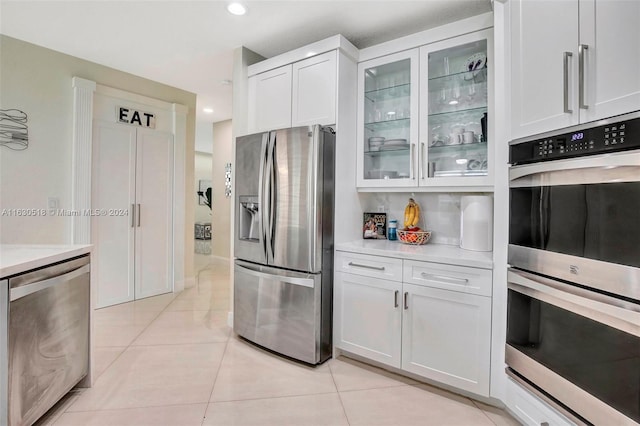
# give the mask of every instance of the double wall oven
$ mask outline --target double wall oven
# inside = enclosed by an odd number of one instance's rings
[[[508,296],[506,358],[508,375],[543,398],[578,423],[597,424],[640,424],[640,111],[514,142],[510,144],[510,200]]]

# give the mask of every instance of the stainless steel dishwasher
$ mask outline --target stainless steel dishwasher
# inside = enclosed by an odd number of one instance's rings
[[[90,298],[90,272],[89,255],[48,266],[8,278],[8,284],[0,289],[4,293],[0,298],[8,308],[0,310],[6,317],[6,328],[0,332],[0,343],[4,343],[0,349],[0,354],[4,360],[0,374],[3,388],[0,392],[6,409],[0,409],[0,424],[12,426],[31,425],[87,375],[89,366],[89,320]]]

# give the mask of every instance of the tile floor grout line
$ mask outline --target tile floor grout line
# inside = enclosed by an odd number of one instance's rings
[[[346,408],[342,399],[340,391],[338,388],[334,375],[333,370],[330,363],[329,362],[328,366],[332,379],[334,383],[343,412],[344,415],[347,422],[347,425],[351,425],[346,409]],[[334,359],[333,357],[332,355],[332,359]]]
[[[276,399],[291,398],[306,397],[320,395],[332,395],[340,392],[329,392],[309,393],[289,395],[281,395],[273,396],[259,397],[243,399],[239,399],[219,401],[210,401],[210,404],[228,403],[232,403],[250,401],[254,401]]]
[[[482,412],[489,420],[493,425],[498,426],[496,422],[489,416],[485,410],[478,406],[474,400],[470,398],[469,398],[474,406]]]
[[[90,409],[92,410],[87,409],[61,413],[62,414],[84,413],[99,412],[105,412],[122,411],[129,410],[148,409],[168,407],[180,407],[184,406],[207,405],[207,402],[187,402],[189,403],[175,404],[149,405],[142,406],[136,407],[120,407],[108,408]]]
[[[223,361],[228,349],[230,337],[231,332],[226,340],[224,349],[217,369],[216,370],[212,387],[207,403],[201,424],[203,426],[206,419],[206,414],[208,410],[211,403],[211,399],[213,394],[218,377]]]
[[[103,374],[124,354],[131,346],[134,341],[158,318],[175,299],[175,295],[172,300],[161,310],[159,311],[157,315],[152,318],[149,322],[129,343],[112,361],[95,379],[90,388],[84,388],[89,389],[93,388]],[[67,411],[78,401],[75,401],[71,404],[63,411],[61,415],[66,413],[70,411]],[[135,303],[135,299],[134,301],[128,302],[129,303]],[[134,310],[135,313],[135,307]]]

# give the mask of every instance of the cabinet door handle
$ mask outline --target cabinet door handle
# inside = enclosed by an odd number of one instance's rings
[[[408,308],[408,292],[405,292],[404,295],[404,309],[407,310]]]
[[[422,272],[421,275],[422,277],[428,279],[432,279],[447,282],[452,282],[457,283],[466,284],[470,281],[468,279],[462,278],[451,277],[425,273],[427,272]]]
[[[137,204],[137,226],[140,227],[141,223],[141,205],[139,204]]]
[[[372,266],[361,264],[354,263],[349,261],[348,266],[358,267],[363,268],[376,270],[380,271],[384,271],[385,270],[385,266],[379,267]]]
[[[135,227],[135,214],[136,210],[135,208],[135,204],[131,204],[131,212],[130,210],[131,218],[131,226],[132,228]]]
[[[419,166],[420,166],[421,179],[423,180],[425,179],[424,170],[426,163],[425,161],[426,145],[423,141],[421,144],[421,149],[420,162]]]
[[[569,58],[573,56],[572,52],[563,52],[563,85],[564,91],[563,95],[564,103],[564,113],[571,113],[573,112],[569,107]]]
[[[415,151],[415,144],[412,143],[410,149],[410,174],[412,179],[415,180],[416,176],[415,175],[414,165]]]
[[[579,109],[588,109],[588,106],[585,101],[586,94],[585,93],[585,51],[588,50],[588,45],[584,44],[580,44],[578,47],[579,69]]]
[[[399,305],[398,296],[399,296],[399,292],[397,289],[394,293],[394,306],[396,309]]]

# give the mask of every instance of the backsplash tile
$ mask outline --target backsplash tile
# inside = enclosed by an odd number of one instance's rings
[[[412,193],[375,193],[359,193],[360,203],[365,212],[377,212],[379,206],[384,206],[388,221],[394,219],[398,220],[398,227],[402,229],[404,217],[404,210],[411,196],[421,207],[421,221],[419,226],[424,229],[432,231],[431,242],[458,246],[460,242],[460,213],[461,197],[468,193]]]

